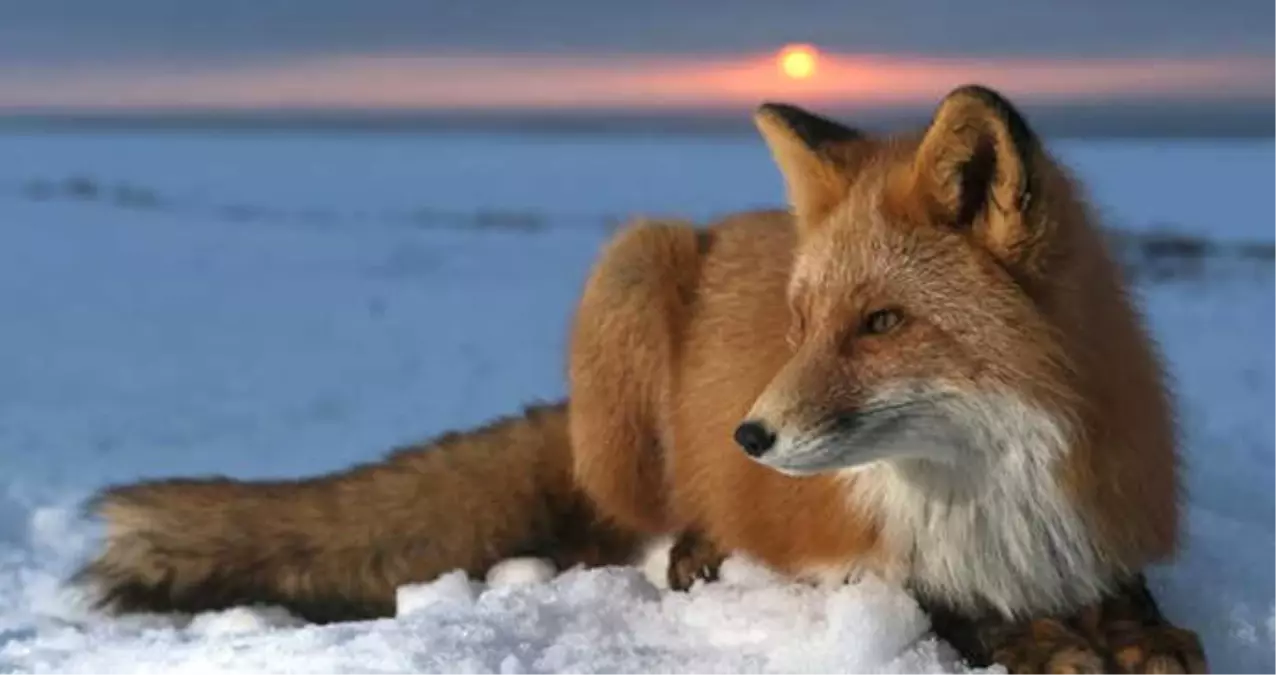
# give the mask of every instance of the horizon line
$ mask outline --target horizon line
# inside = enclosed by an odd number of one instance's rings
[[[0,110],[59,109],[499,109],[618,108],[667,109],[740,106],[767,99],[780,99],[815,107],[924,105],[937,102],[948,89],[971,82],[984,82],[1022,103],[1166,99],[1225,100],[1235,98],[1265,100],[1273,98],[1274,60],[1248,57],[1153,58],[1078,57],[1074,58],[940,58],[920,55],[823,53],[812,78],[799,80],[784,77],[775,63],[775,52],[734,57],[670,55],[636,57],[512,56],[493,54],[472,56],[352,55],[270,64],[196,67],[158,64],[146,67],[84,69],[0,69]]]

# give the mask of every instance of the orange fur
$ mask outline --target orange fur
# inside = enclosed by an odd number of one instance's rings
[[[889,572],[903,564],[881,538],[884,514],[866,496],[876,475],[786,475],[749,458],[732,438],[737,425],[759,413],[771,423],[806,428],[837,411],[854,410],[892,382],[940,380],[956,388],[1001,385],[1059,419],[1067,432],[1066,455],[1055,471],[1095,550],[1100,586],[1171,554],[1176,546],[1178,490],[1172,414],[1156,355],[1077,185],[1045,150],[1009,104],[985,88],[954,90],[924,134],[870,138],[844,130],[829,133],[828,121],[787,106],[765,106],[757,117],[787,184],[792,211],[732,215],[695,236],[690,226],[637,224],[619,237],[593,269],[574,323],[571,376],[572,438],[578,481],[605,510],[652,530],[699,530],[723,550],[743,551],[791,574],[861,566]],[[869,313],[902,307],[905,323],[886,336],[857,334]]]

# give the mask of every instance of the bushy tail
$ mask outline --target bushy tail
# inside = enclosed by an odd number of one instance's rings
[[[106,541],[102,553],[77,573],[74,581],[94,590],[100,608],[116,611],[196,612],[250,604],[280,605],[308,620],[322,622],[394,615],[397,586],[429,580],[457,568],[478,576],[503,558],[525,555],[550,557],[561,569],[579,563],[590,565],[626,562],[636,550],[637,536],[604,522],[572,480],[566,403],[529,407],[522,416],[502,418],[476,430],[444,435],[421,445],[397,450],[380,462],[306,480],[242,482],[223,478],[161,480],[109,488],[94,498],[91,507],[106,523]]]

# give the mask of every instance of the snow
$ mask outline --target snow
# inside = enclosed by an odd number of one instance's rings
[[[306,625],[276,608],[238,608],[195,616],[100,617],[59,582],[92,551],[101,532],[79,512],[80,500],[102,485],[145,477],[221,473],[243,478],[294,476],[339,469],[400,444],[510,412],[525,402],[562,396],[563,334],[579,284],[614,221],[636,211],[698,215],[778,202],[781,186],[760,144],[751,140],[588,136],[333,136],[156,134],[0,135],[0,381],[0,672],[650,672],[953,672],[961,669],[948,648],[930,637],[925,618],[904,593],[870,579],[835,589],[785,583],[743,558],[729,561],[722,582],[669,593],[659,546],[640,567],[552,573],[545,560],[508,560],[479,582],[454,574],[400,589],[396,618],[325,626]],[[1271,262],[1244,261],[1225,250],[1197,273],[1142,281],[1137,291],[1178,386],[1188,469],[1188,544],[1178,561],[1152,572],[1153,590],[1172,619],[1201,633],[1215,671],[1265,672],[1276,668],[1273,386],[1273,278]],[[1059,144],[1113,222],[1132,229],[1170,226],[1221,241],[1272,241],[1272,142],[1069,142]]]
[[[488,585],[494,587],[503,587],[547,582],[557,574],[557,568],[550,560],[538,558],[512,558],[501,562],[490,568],[485,576],[485,580]]]

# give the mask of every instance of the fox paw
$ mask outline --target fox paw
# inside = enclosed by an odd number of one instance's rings
[[[1201,641],[1194,632],[1172,625],[1160,611],[1142,575],[1138,575],[1097,606],[1084,609],[1075,620],[1075,625],[1090,636],[1092,642],[1101,645],[1114,672],[1129,673],[1208,673],[1208,667]]]
[[[1003,666],[1011,673],[1044,673],[1059,674],[1106,673],[1104,660],[1083,635],[1056,619],[1039,619],[998,631],[984,638],[989,646],[992,661]]]
[[[1201,642],[1195,633],[1175,626],[1161,613],[1141,574],[1116,589],[1105,598],[1066,617],[1047,617],[1009,622],[994,616],[968,617],[936,604],[923,603],[931,617],[936,634],[947,641],[973,666],[981,667],[997,663],[1013,673],[1033,672],[1056,673],[1208,673],[1208,668]]]
[[[991,661],[1003,666],[1012,673],[1208,673],[1204,652],[1196,635],[1190,631],[1171,626],[1146,628],[1122,641],[1112,641],[1100,646],[1055,620],[1045,619],[1031,622],[1030,629],[991,646]]]
[[[1045,673],[1188,673],[1201,674],[1209,672],[1203,648],[1196,633],[1162,622],[1153,625],[1131,624],[1107,619],[1101,627],[1104,634],[1101,638],[1084,627],[1084,622],[1076,622],[1076,629],[1056,619],[1038,619],[1017,630],[1002,630],[1000,637],[986,636],[992,661],[1004,666],[1012,673],[1040,672]]]
[[[1200,639],[1193,632],[1168,625],[1146,629],[1131,637],[1128,641],[1111,643],[1113,660],[1121,673],[1207,673],[1208,669]]]
[[[725,558],[712,543],[697,532],[689,530],[681,534],[670,550],[667,577],[670,588],[677,591],[685,591],[690,589],[696,581],[712,582],[718,579],[720,567]]]

